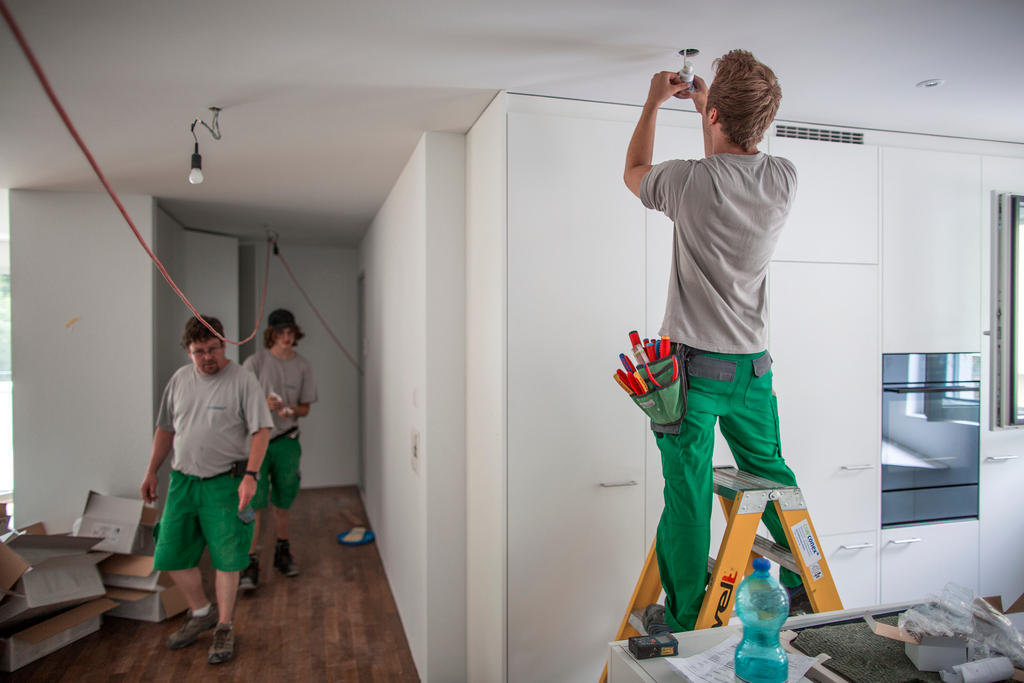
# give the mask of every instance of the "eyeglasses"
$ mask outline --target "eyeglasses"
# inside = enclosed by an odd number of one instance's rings
[[[206,348],[199,348],[193,349],[189,351],[190,355],[197,357],[212,356],[216,354],[216,352],[222,349],[222,345],[217,345],[212,347]]]

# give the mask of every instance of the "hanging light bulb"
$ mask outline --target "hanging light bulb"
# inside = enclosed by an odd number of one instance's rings
[[[208,107],[213,114],[212,121],[212,126],[201,119],[197,119],[193,120],[190,129],[195,141],[194,151],[191,157],[191,168],[188,179],[191,184],[202,184],[204,177],[202,170],[202,159],[199,153],[198,140],[195,130],[196,126],[201,123],[210,133],[214,140],[221,140],[221,134],[219,128],[219,113],[221,109],[218,107]]]
[[[198,149],[198,143],[196,143],[191,159],[191,170],[189,174],[188,179],[191,184],[199,184],[203,182],[204,177],[201,169],[202,159]]]

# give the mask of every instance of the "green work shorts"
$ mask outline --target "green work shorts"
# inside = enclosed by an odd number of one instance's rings
[[[301,478],[300,465],[301,447],[298,439],[284,437],[271,442],[268,446],[261,468],[257,491],[252,500],[252,507],[258,510],[267,508],[268,497],[275,507],[282,509],[290,508],[299,491]]]
[[[156,538],[154,569],[168,571],[190,569],[198,566],[204,547],[208,547],[213,568],[220,571],[230,572],[244,570],[249,564],[248,554],[253,535],[253,525],[244,523],[238,517],[239,499],[237,489],[242,479],[226,474],[204,480],[172,469],[166,504],[159,523],[154,531]]]

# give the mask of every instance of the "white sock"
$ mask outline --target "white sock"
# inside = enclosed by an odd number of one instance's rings
[[[203,617],[207,616],[210,612],[212,606],[209,602],[206,606],[198,610],[191,610],[191,616],[196,617]]]

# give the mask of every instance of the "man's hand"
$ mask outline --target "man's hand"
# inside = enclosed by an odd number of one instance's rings
[[[238,488],[239,504],[238,511],[240,512],[249,504],[256,492],[257,488],[257,482],[251,475],[244,475]]]
[[[141,496],[145,502],[151,504],[157,499],[157,490],[158,482],[156,474],[148,471],[140,487]]]
[[[296,412],[294,408],[290,406],[285,405],[278,410],[278,415],[284,418],[287,418],[295,416]]]
[[[674,94],[675,97],[681,99],[689,99],[693,101],[697,112],[703,114],[705,109],[708,92],[708,87],[705,81],[698,76],[694,76],[693,85],[693,90],[685,89]]]
[[[267,403],[269,408],[272,413],[278,411],[284,407],[283,399],[275,393],[271,393],[267,398]]]
[[[656,107],[658,107],[670,98],[674,96],[679,97],[685,97],[679,93],[686,91],[689,86],[686,82],[681,79],[677,73],[667,71],[663,71],[656,74],[652,77],[649,92],[647,99],[647,104]]]

